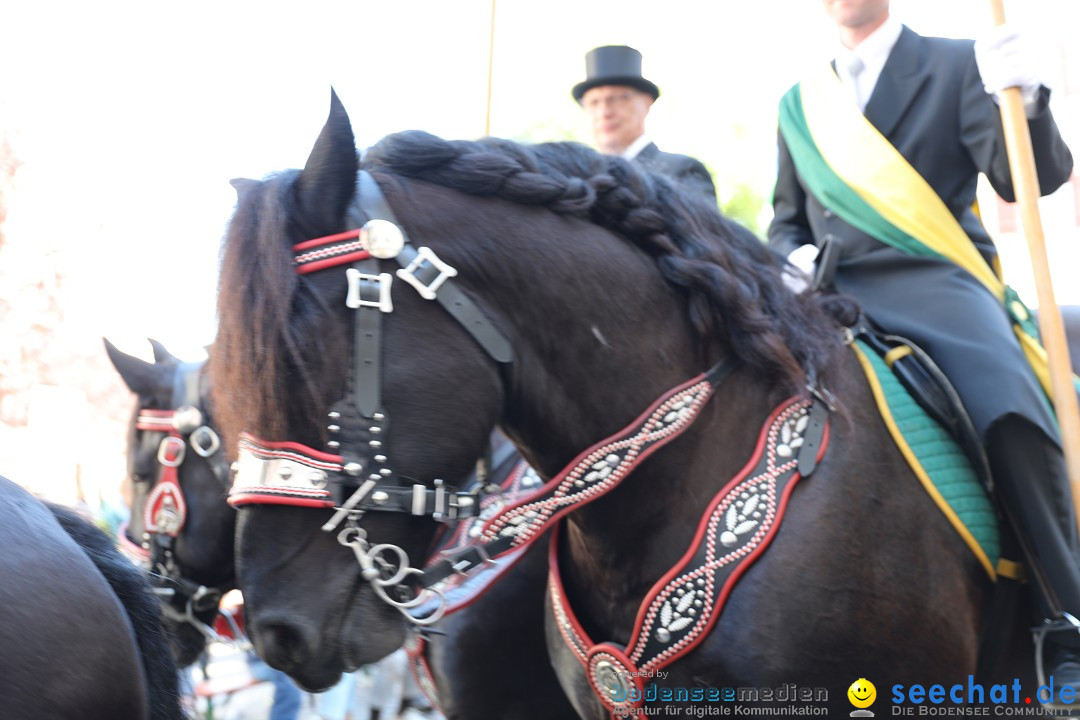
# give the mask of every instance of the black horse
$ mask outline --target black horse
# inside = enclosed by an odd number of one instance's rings
[[[177,672],[169,656],[168,644],[157,604],[142,574],[116,551],[107,535],[69,509],[41,502],[17,485],[0,476],[0,644],[0,715],[9,720],[37,720],[47,718],[179,720],[184,717],[180,703]]]
[[[128,473],[134,484],[130,521],[119,539],[121,548],[147,570],[160,595],[173,642],[174,657],[181,667],[195,662],[211,638],[221,596],[236,586],[233,547],[237,513],[225,502],[228,471],[210,413],[208,382],[203,363],[183,363],[153,340],[154,364],[122,352],[106,340],[106,352],[117,371],[137,399],[129,427],[128,450]]]
[[[185,665],[195,661],[210,636],[219,595],[237,586],[233,556],[236,511],[226,503],[223,482],[224,465],[216,444],[217,430],[210,412],[209,383],[202,363],[183,363],[153,340],[154,364],[122,352],[106,340],[106,350],[115,368],[138,399],[130,427],[128,469],[136,484],[132,518],[122,541],[128,552],[152,568],[152,576],[167,594],[164,599],[178,663]],[[449,612],[431,632],[414,638],[413,669],[423,687],[430,672],[432,699],[448,719],[491,717],[538,718],[573,717],[572,711],[541,651],[544,647],[542,598],[546,579],[546,543],[529,551],[514,567],[510,578],[503,580],[460,609]],[[174,537],[144,528],[147,500],[162,475],[161,443],[186,422],[188,450],[175,470],[185,507],[184,520]],[[523,646],[532,649],[529,660],[516,667],[505,665],[491,651],[507,633],[520,637]],[[501,486],[517,468],[521,456],[496,444],[487,482]],[[539,687],[541,697],[529,697]]]
[[[380,658],[404,642],[408,625],[394,604],[406,602],[412,559],[424,557],[435,531],[430,508],[448,504],[497,424],[559,496],[534,511],[552,518],[573,509],[560,529],[548,611],[550,656],[564,688],[583,718],[635,710],[619,697],[643,688],[638,670],[649,670],[656,686],[702,705],[725,688],[805,687],[835,713],[851,710],[844,691],[859,677],[897,684],[960,682],[973,672],[992,587],[987,571],[916,481],[879,416],[870,389],[842,330],[856,311],[844,298],[796,297],[783,286],[780,265],[757,239],[660,177],[571,143],[522,146],[504,141],[448,142],[417,131],[388,136],[357,162],[349,119],[337,99],[304,169],[243,183],[224,247],[213,363],[218,410],[228,438],[246,429],[233,499],[240,504],[237,562],[255,641],[266,660],[314,687],[327,686],[343,671]],[[378,512],[397,497],[392,481],[413,492],[415,514]],[[347,271],[317,269],[314,251],[364,263]],[[721,567],[712,553],[722,546],[755,562]],[[348,496],[363,513],[323,511]],[[390,227],[365,223],[394,216],[408,243]],[[487,535],[496,545],[512,535],[504,524]],[[593,502],[575,508],[557,503],[591,493]],[[523,508],[515,517],[529,534],[533,518]],[[518,658],[514,637],[506,637],[508,663]],[[582,449],[613,437],[600,455]],[[698,552],[711,561],[691,574]],[[717,495],[727,484],[743,495]]]

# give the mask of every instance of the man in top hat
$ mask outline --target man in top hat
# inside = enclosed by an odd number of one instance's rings
[[[701,162],[688,156],[663,152],[645,135],[645,120],[650,108],[661,92],[656,85],[642,76],[641,69],[642,57],[640,52],[628,46],[603,46],[591,50],[586,56],[586,79],[573,87],[572,95],[590,115],[597,146],[602,153],[621,156],[639,163],[649,170],[667,175],[687,187],[700,192],[715,200],[715,190],[711,176]]]

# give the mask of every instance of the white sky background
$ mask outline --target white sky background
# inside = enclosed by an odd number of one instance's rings
[[[72,292],[81,300],[66,312],[90,334],[107,335],[131,353],[144,351],[140,338],[154,336],[183,358],[195,357],[213,337],[217,250],[235,198],[227,180],[302,165],[326,114],[332,84],[349,110],[361,149],[394,131],[417,127],[448,138],[475,138],[483,132],[491,0],[413,0],[333,2],[73,2],[11,1],[0,12],[0,126],[10,130],[21,167],[6,230],[12,246],[41,249],[79,269]],[[599,44],[630,44],[645,55],[644,74],[661,86],[662,94],[649,119],[650,134],[666,149],[699,156],[723,178],[737,178],[768,190],[774,173],[775,107],[780,96],[810,64],[831,57],[834,37],[819,0],[497,1],[492,135],[543,138],[543,127],[572,124],[580,140],[590,137],[569,88],[584,77],[584,53]],[[922,34],[972,37],[990,26],[989,0],[893,0],[893,13]],[[1080,3],[1057,0],[1011,0],[1009,18],[1026,22],[1041,38],[1065,44],[1080,23]],[[1038,19],[1066,8],[1069,18]]]

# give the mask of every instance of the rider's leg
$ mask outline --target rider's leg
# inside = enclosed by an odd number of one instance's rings
[[[1061,448],[1035,425],[1018,415],[1008,415],[991,425],[986,434],[986,445],[997,492],[1023,540],[1033,555],[1027,562],[1032,565],[1030,575],[1042,577],[1042,583],[1032,580],[1033,587],[1046,586],[1045,591],[1037,593],[1039,606],[1047,619],[1058,619],[1062,610],[1080,619],[1080,545],[1069,483]],[[1047,674],[1055,675],[1055,685],[1070,684],[1080,689],[1080,634],[1073,632],[1054,632],[1047,637]]]

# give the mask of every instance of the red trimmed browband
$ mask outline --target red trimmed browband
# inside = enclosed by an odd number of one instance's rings
[[[140,410],[136,418],[136,429],[141,430],[148,431],[169,432],[174,430],[173,419],[175,415],[175,410],[161,410],[145,409]]]
[[[293,246],[295,270],[299,274],[306,274],[337,265],[347,264],[369,258],[370,254],[366,249],[366,229],[361,228],[302,242]]]

